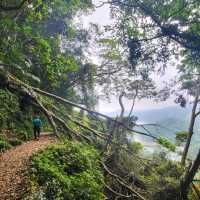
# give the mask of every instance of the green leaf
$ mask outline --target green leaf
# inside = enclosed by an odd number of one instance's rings
[[[174,152],[176,151],[176,144],[175,146],[172,142],[165,138],[161,136],[157,139],[157,142],[164,147]]]

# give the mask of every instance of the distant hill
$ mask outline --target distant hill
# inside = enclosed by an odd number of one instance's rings
[[[153,134],[151,135],[159,136],[161,135],[169,139],[174,142],[175,142],[175,132],[188,129],[191,112],[191,105],[186,108],[182,108],[178,106],[169,106],[171,107],[167,107],[160,109],[155,109],[140,111],[133,112],[133,116],[134,115],[138,117],[138,124],[142,123],[146,124],[151,123],[157,124],[160,126],[146,126],[146,128]],[[200,117],[198,117],[195,126],[195,132],[192,139],[192,143],[190,151],[190,155],[193,156],[196,154],[200,146]],[[109,114],[111,116],[115,116],[119,113],[118,112],[114,112]],[[137,129],[141,130],[141,127]],[[142,131],[146,131],[143,128]]]
[[[133,115],[136,115],[139,119],[139,121],[144,121],[148,123],[164,121],[163,120],[174,118],[172,119],[180,119],[181,121],[185,121],[189,120],[190,113],[191,111],[190,107],[184,108],[182,108],[178,106],[170,106],[172,107],[167,107],[160,109],[156,109],[141,111],[133,112]]]
[[[159,109],[153,109],[137,111],[133,112],[133,115],[137,116],[139,119],[139,121],[144,121],[147,123],[155,123],[155,122],[164,120],[167,118],[175,118],[180,119],[180,118],[184,120],[188,120],[191,111],[191,107],[183,108],[182,108],[179,106],[169,106],[171,107],[166,107]],[[116,111],[108,114],[108,115],[113,117],[120,113],[120,111]],[[128,112],[125,112],[125,115],[128,115]]]

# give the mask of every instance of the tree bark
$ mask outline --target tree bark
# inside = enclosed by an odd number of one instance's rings
[[[181,182],[181,189],[182,199],[184,200],[188,200],[188,197],[189,187],[193,180],[195,175],[197,172],[199,168],[200,164],[200,148],[196,158],[193,163],[189,170],[182,181]]]
[[[181,161],[182,166],[183,165],[185,165],[185,163],[187,156],[191,141],[193,134],[194,127],[196,116],[196,110],[198,102],[199,94],[199,92],[197,92],[193,105],[191,116],[190,123],[189,127],[187,140],[185,145]]]
[[[122,92],[119,97],[119,102],[121,109],[121,111],[119,121],[123,122],[121,121],[123,121],[123,117],[125,109],[123,104],[122,99],[125,93],[123,92]]]
[[[118,145],[114,144],[113,147],[113,156],[115,165],[117,166],[119,161],[120,147],[120,145]],[[122,123],[123,123],[124,112],[125,110],[122,100],[122,99],[125,94],[126,93],[122,92],[119,97],[119,102],[121,109],[121,110],[120,114],[119,119],[118,121]],[[116,131],[114,132],[116,139],[117,142],[121,143],[122,136],[123,132],[123,127],[119,125],[121,124],[117,124]]]

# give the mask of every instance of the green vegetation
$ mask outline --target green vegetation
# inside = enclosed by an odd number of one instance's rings
[[[4,138],[3,136],[1,137],[0,138],[0,151],[1,153],[15,146],[22,144],[24,142],[21,140],[13,137],[17,137],[15,136],[11,136],[14,138],[6,138],[4,134]]]
[[[8,140],[9,144],[11,144],[13,146],[21,145],[23,142],[23,141],[16,138],[13,138]]]
[[[148,163],[144,169],[145,170],[141,173],[146,175],[141,177],[141,178],[148,187],[151,192],[151,195],[149,199],[156,200],[161,200],[159,199],[168,200],[175,199],[179,200],[180,198],[180,185],[179,180],[184,170],[178,162],[168,160],[165,153],[162,153],[159,155],[154,156],[153,160]]]
[[[174,152],[175,152],[176,148],[176,145],[175,145],[167,139],[161,136],[157,139],[157,140],[159,144]]]
[[[10,149],[12,147],[7,141],[3,140],[0,139],[0,153],[4,152],[6,150]]]
[[[56,134],[61,141],[69,141],[65,144],[53,146],[36,155],[32,158],[31,173],[32,196],[27,199],[77,200],[84,199],[89,200],[133,198],[137,200],[145,199],[160,200],[177,200],[181,199],[188,200],[189,189],[192,181],[199,168],[200,162],[200,150],[194,156],[194,161],[190,168],[187,160],[190,143],[194,133],[194,128],[199,112],[200,93],[199,89],[200,81],[200,26],[199,19],[200,0],[110,0],[100,5],[109,4],[113,23],[103,28],[91,23],[86,29],[80,20],[83,15],[93,10],[93,0],[1,0],[0,6],[0,153],[23,142],[32,138],[32,127],[31,120],[34,113],[39,113],[44,123],[43,130],[48,130]],[[142,145],[134,141],[129,141],[128,133],[137,133],[149,138],[171,151],[176,152],[176,145],[164,137],[148,129],[156,124],[137,125],[137,116],[133,116],[135,103],[142,99],[149,99],[163,101],[167,100],[171,94],[176,94],[175,102],[184,109],[188,103],[188,99],[195,99],[192,105],[190,122],[187,131],[176,134],[177,145],[184,144],[181,164],[167,159],[163,154],[151,159],[144,158]],[[119,116],[115,119],[94,111],[101,97],[109,99],[117,96],[121,110]],[[166,87],[156,82],[158,76],[165,73],[169,66],[177,69],[177,80],[172,82],[166,78]],[[125,115],[125,98],[132,101],[127,117]]]
[[[9,130],[18,137],[25,140],[29,138],[31,138],[32,126],[31,119],[31,115],[33,111],[27,104],[25,110],[22,109],[23,105],[22,104],[22,99],[21,99],[16,95],[6,90],[0,89],[0,109],[1,107],[0,114],[0,124],[1,130]]]
[[[186,142],[188,134],[188,132],[186,131],[179,131],[181,132],[177,132],[176,135],[176,141],[177,145],[181,145],[182,143]]]
[[[141,152],[143,150],[144,146],[139,142],[132,141],[134,142],[131,142],[129,146],[131,152],[132,151],[133,153],[137,153],[136,154]]]
[[[22,144],[25,141],[29,140],[33,138],[32,121],[32,116],[36,109],[30,106],[29,102],[25,102],[25,99],[21,98],[17,95],[12,93],[7,90],[0,89],[0,137],[2,138],[1,143],[1,151],[7,150],[10,147]],[[44,130],[45,132],[45,129],[49,128],[48,124],[44,123],[43,131]],[[41,118],[46,120],[42,114]]]
[[[80,199],[91,200],[103,200],[104,196],[102,191],[103,187],[103,175],[99,165],[99,156],[97,151],[93,147],[86,144],[82,144],[77,142],[67,142],[66,144],[60,145],[55,145],[50,147],[46,150],[36,155],[32,158],[31,171],[31,181],[33,188],[34,197],[29,197],[26,199],[34,199],[41,200],[39,199],[66,200],[76,200]]]

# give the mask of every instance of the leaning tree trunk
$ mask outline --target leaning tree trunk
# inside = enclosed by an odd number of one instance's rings
[[[113,118],[101,113],[94,111],[75,103],[56,95],[32,86],[25,83],[14,76],[8,72],[6,68],[9,65],[2,63],[0,63],[0,88],[8,89],[9,90],[14,93],[18,93],[16,94],[20,96],[25,96],[31,99],[33,106],[37,106],[47,117],[55,133],[57,130],[55,126],[58,123],[66,130],[66,128],[69,133],[69,128],[63,123],[67,123],[66,122],[62,120],[50,110],[42,103],[43,98],[41,97],[40,99],[40,96],[45,96],[49,98],[53,99],[58,103],[69,106],[78,108],[87,112],[93,115],[97,115],[98,116],[106,119],[122,127],[131,132],[136,133],[147,136],[154,139],[154,140],[158,140],[158,138],[144,132],[132,129],[125,124],[119,120],[113,119]],[[78,125],[73,119],[73,122],[84,129],[88,130],[88,127],[90,130],[90,132],[94,134],[103,139],[107,139],[108,135],[99,131],[93,130],[79,121]],[[75,135],[82,135],[79,133],[75,133],[74,131]],[[72,121],[70,117],[69,121]],[[54,120],[58,122],[56,123],[54,121]],[[71,138],[70,133],[69,135]],[[71,129],[70,130],[73,132]]]
[[[182,199],[184,200],[188,200],[188,197],[189,187],[193,180],[195,175],[197,172],[199,168],[200,164],[200,148],[197,156],[195,160],[187,173],[184,178],[181,182],[181,189]]]
[[[187,139],[184,149],[181,161],[182,166],[183,165],[185,165],[185,163],[187,156],[191,141],[193,134],[194,127],[196,116],[196,110],[198,102],[199,94],[199,92],[197,92],[193,105],[191,117],[190,121],[190,125],[189,127]]]
[[[120,121],[114,119],[103,114],[93,111],[74,103],[55,95],[31,86],[21,81],[8,72],[4,67],[4,65],[0,63],[0,88],[7,89],[13,93],[17,94],[19,96],[25,96],[30,99],[30,103],[34,106],[38,107],[47,117],[53,129],[55,134],[59,137],[59,133],[56,128],[64,128],[64,132],[70,139],[83,140],[83,139],[89,142],[91,141],[89,135],[85,135],[78,132],[69,127],[68,121],[70,121],[82,128],[89,131],[94,134],[100,138],[104,140],[109,140],[108,134],[97,131],[89,127],[78,121],[73,119],[68,115],[63,113],[55,106],[44,103],[45,101],[42,96],[46,96],[55,100],[60,103],[70,105],[84,110],[90,113],[95,114],[110,120],[123,127],[131,131],[140,133],[144,135],[148,135],[145,133],[139,132],[131,129],[125,125]],[[145,198],[131,187],[120,177],[115,175],[115,177],[120,184],[123,188],[127,188],[129,191],[131,196],[137,197],[137,199],[145,200]],[[122,107],[122,111],[120,117],[123,118],[124,109]],[[53,108],[58,112],[54,113]],[[115,145],[120,145],[119,143],[115,143]],[[149,137],[153,137],[150,134]],[[56,115],[58,113],[61,115]],[[64,120],[67,118],[67,121]]]
[[[47,106],[43,104],[42,99],[37,93],[37,91],[34,91],[33,87],[30,86],[24,83],[13,76],[7,72],[0,62],[0,88],[7,89],[13,93],[17,94],[19,96],[25,97],[30,99],[30,104],[31,102],[32,106],[37,107],[43,113],[44,113],[48,120],[52,128],[54,133],[57,137],[58,137],[62,136],[58,133],[57,128],[58,126],[63,128],[64,129],[64,133],[68,136],[68,138],[74,139],[75,138],[79,140],[82,138],[86,139],[87,138],[80,133],[78,133],[71,129],[65,121],[59,117],[57,115],[47,108]],[[78,123],[81,124],[84,128],[88,128],[83,125],[84,124]],[[94,130],[93,133],[97,133]]]
[[[30,99],[30,102],[32,102],[32,105],[40,108],[40,110],[44,113],[53,129],[54,133],[54,134],[58,136],[57,129],[53,118],[50,112],[44,107],[42,103],[37,96],[37,95],[34,91],[29,89],[30,88],[25,87],[16,81],[15,81],[8,75],[10,74],[6,72],[3,67],[2,67],[0,71],[0,79],[1,85],[0,83],[1,88],[5,88],[9,90],[14,93],[16,93],[19,95]]]

